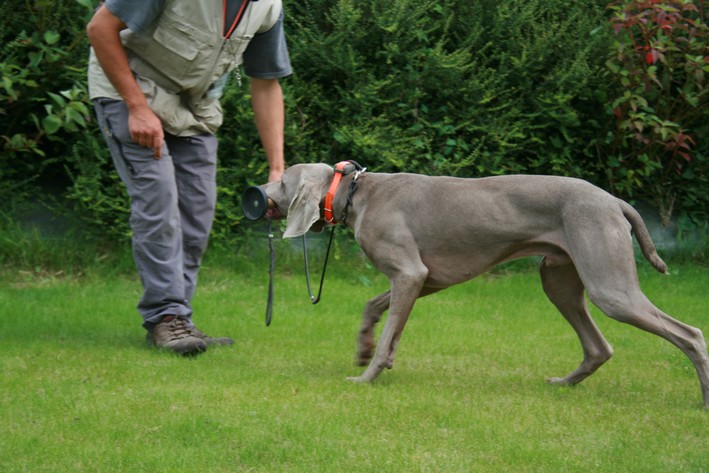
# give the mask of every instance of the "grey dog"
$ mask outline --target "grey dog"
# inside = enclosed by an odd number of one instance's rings
[[[400,337],[416,299],[476,277],[500,263],[525,256],[543,256],[540,266],[542,285],[547,296],[575,330],[583,349],[583,362],[566,377],[548,379],[552,384],[571,385],[583,381],[612,356],[613,350],[594,323],[585,301],[584,292],[605,315],[662,337],[679,348],[692,361],[700,381],[705,409],[709,407],[709,358],[702,331],[672,318],[653,305],[640,289],[631,238],[633,233],[644,256],[658,272],[667,273],[667,266],[658,255],[643,220],[632,206],[587,182],[573,178],[536,175],[516,175],[470,179],[401,173],[343,173],[330,208],[325,210],[326,196],[337,172],[327,164],[298,164],[287,169],[280,180],[261,186],[269,200],[268,219],[288,218],[284,238],[300,236],[312,229],[322,229],[328,211],[351,228],[357,241],[374,266],[388,277],[391,289],[367,301],[358,338],[358,362],[367,369],[353,381],[371,382],[386,368],[391,368]],[[390,312],[375,351],[374,327],[386,309]]]

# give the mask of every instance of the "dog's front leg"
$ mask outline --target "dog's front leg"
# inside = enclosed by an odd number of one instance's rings
[[[422,265],[415,270],[397,274],[391,281],[390,305],[388,317],[373,358],[364,373],[360,376],[348,379],[357,382],[370,382],[377,378],[384,368],[392,368],[395,353],[403,330],[415,302],[420,293],[427,275],[427,269]]]
[[[357,364],[360,366],[365,366],[371,361],[375,346],[375,326],[379,321],[384,311],[388,310],[390,305],[390,297],[391,291],[387,291],[368,301],[364,309],[362,317],[362,323],[358,337],[357,348]]]
[[[374,357],[362,375],[358,377],[352,377],[347,379],[356,382],[370,382],[377,378],[384,368],[391,368],[393,364],[394,353],[400,337],[403,326],[409,314],[404,314],[402,322],[402,316],[395,313],[395,311],[390,311],[382,334],[379,341]]]

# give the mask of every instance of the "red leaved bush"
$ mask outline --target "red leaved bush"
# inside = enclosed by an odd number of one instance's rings
[[[707,138],[696,136],[696,130],[705,113],[707,102],[706,73],[709,66],[709,51],[707,47],[707,14],[701,1],[679,0],[664,1],[654,0],[623,0],[609,4],[612,14],[611,23],[616,36],[613,55],[606,65],[620,83],[622,95],[613,102],[611,109],[618,121],[613,149],[616,153],[614,164],[622,171],[623,179],[611,181],[619,192],[631,195],[650,195],[657,203],[664,221],[669,221],[682,177],[689,176],[696,140]]]

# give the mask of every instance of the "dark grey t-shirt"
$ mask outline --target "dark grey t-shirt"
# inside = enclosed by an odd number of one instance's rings
[[[289,76],[292,72],[283,26],[283,12],[282,10],[278,20],[269,31],[254,36],[244,53],[244,71],[250,77],[266,79],[275,79]],[[165,0],[105,0],[105,7],[119,18],[135,33],[140,33],[146,30],[150,25],[162,12]],[[243,0],[228,0],[231,4],[240,5]],[[228,12],[236,12],[239,8],[227,8]],[[230,19],[226,22],[230,24],[234,19]]]

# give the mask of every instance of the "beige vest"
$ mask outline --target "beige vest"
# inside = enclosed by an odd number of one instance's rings
[[[152,109],[160,117],[167,132],[181,137],[204,133],[215,133],[222,122],[222,115],[218,92],[212,89],[231,71],[243,63],[243,52],[255,34],[267,31],[276,23],[281,11],[281,0],[261,0],[250,2],[238,26],[228,40],[223,38],[223,0],[167,0],[164,10],[156,23],[148,30],[140,34],[125,29],[120,35],[127,52],[130,66]],[[92,51],[89,66],[89,85],[91,97],[120,98],[101,69]]]

